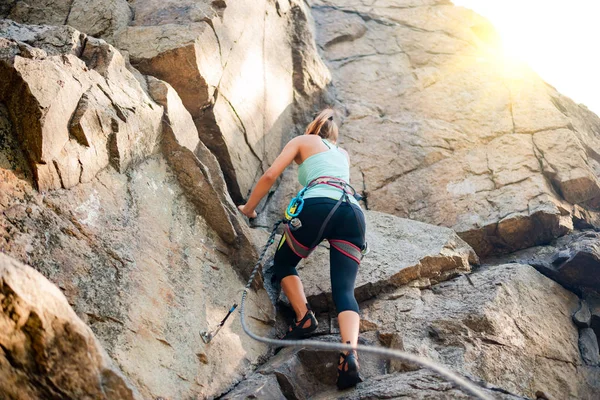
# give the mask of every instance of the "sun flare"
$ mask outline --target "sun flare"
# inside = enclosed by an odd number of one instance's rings
[[[452,0],[455,5],[468,8],[487,18],[495,27],[502,40],[504,63],[508,73],[516,72],[522,63],[526,63],[547,82],[578,103],[582,103],[597,114],[600,114],[600,77],[597,72],[600,68],[600,54],[595,49],[595,41],[600,35],[600,25],[596,20],[600,12],[600,2],[593,0],[550,1],[539,0]]]

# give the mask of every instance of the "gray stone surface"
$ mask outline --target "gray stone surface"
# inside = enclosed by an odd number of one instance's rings
[[[508,262],[522,262],[532,265],[542,273],[565,287],[578,293],[582,293],[587,290],[595,291],[600,288],[597,270],[600,266],[600,254],[599,250],[600,238],[600,233],[590,230],[584,230],[571,233],[555,240],[547,245],[534,247],[500,257],[491,257],[485,260],[485,264],[494,264]]]
[[[225,399],[245,399],[255,397],[259,393],[268,398],[276,398],[275,394],[282,393],[285,398],[303,400],[316,398],[321,393],[325,392],[334,387],[337,377],[336,372],[339,356],[336,352],[315,351],[309,348],[283,348],[278,354],[273,357],[253,374],[247,378],[248,383],[244,382],[221,398]],[[372,355],[360,355],[359,360],[361,367],[361,378],[368,380],[386,373],[386,362],[380,358]],[[375,335],[371,333],[363,336],[358,342],[362,345],[375,345],[378,341]],[[317,340],[329,342],[339,342],[339,335],[318,336]],[[276,377],[278,386],[274,387],[272,377]]]
[[[236,202],[242,202],[259,176],[275,158],[282,146],[297,130],[296,123],[305,124],[307,116],[303,110],[313,108],[313,102],[329,82],[330,75],[317,53],[309,8],[303,1],[293,0],[262,1],[238,0],[234,1],[190,0],[180,1],[60,0],[54,4],[43,0],[26,1],[15,0],[11,6],[0,9],[0,14],[23,23],[68,24],[89,35],[101,37],[127,54],[140,71],[168,82],[177,92],[191,115],[203,141],[216,156],[227,180],[229,191]]]
[[[463,399],[473,399],[473,397],[429,371],[420,370],[412,372],[382,375],[357,386],[356,390],[351,389],[344,391],[329,390],[312,398],[316,400],[330,400],[337,399],[352,400],[375,399],[442,399],[446,400]],[[523,397],[512,395],[501,390],[482,389],[482,391],[492,398],[500,400],[512,400],[523,399]]]
[[[556,271],[558,281],[570,287],[587,287],[600,291],[600,233],[592,232],[588,232],[569,244],[566,249],[563,250],[564,258],[558,257],[553,260],[552,265]]]
[[[88,324],[112,359],[137,388],[143,398],[167,398],[208,397],[220,394],[238,382],[260,362],[268,351],[266,347],[252,340],[242,332],[238,313],[234,314],[209,346],[200,339],[200,332],[214,329],[240,294],[245,284],[230,260],[236,249],[222,240],[186,197],[173,171],[159,152],[122,174],[109,167],[103,170],[88,183],[80,184],[70,189],[41,194],[34,189],[27,164],[19,153],[19,144],[0,108],[0,249],[15,259],[24,260],[58,286],[84,323]],[[250,291],[247,304],[248,324],[253,331],[263,335],[270,334],[274,311],[264,290]]]
[[[232,246],[230,257],[237,269],[247,278],[258,255],[254,247],[252,236],[228,193],[225,181],[216,158],[199,139],[198,132],[189,113],[184,107],[180,98],[169,84],[152,77],[148,77],[148,87],[151,95],[165,110],[163,125],[162,150],[180,185],[189,201],[196,206],[198,212],[219,235],[223,241]]]
[[[179,94],[194,120],[202,140],[217,157],[227,180],[229,189],[235,201],[239,202],[248,195],[253,183],[275,158],[284,143],[291,138],[294,123],[292,119],[295,102],[296,79],[318,81],[322,90],[326,82],[320,83],[314,72],[295,62],[287,38],[295,39],[303,36],[305,28],[296,16],[309,11],[300,1],[261,2],[243,1],[222,1],[223,7],[200,10],[203,2],[192,1],[178,2],[176,7],[170,2],[133,2],[132,6],[136,14],[142,16],[115,38],[116,46],[130,53],[134,65],[144,73],[153,75],[171,84]],[[315,53],[314,40],[303,45]]]
[[[333,392],[337,355],[309,350],[283,351],[260,368],[270,350],[244,336],[235,315],[208,346],[200,340],[198,332],[214,328],[240,293],[256,254],[253,243],[265,242],[264,230],[249,231],[228,193],[239,203],[285,142],[324,104],[336,104],[342,143],[353,159],[352,183],[365,194],[372,252],[362,263],[356,293],[361,303],[361,338],[371,343],[423,354],[487,385],[499,398],[514,398],[506,391],[530,397],[594,399],[600,388],[600,368],[592,367],[598,352],[592,338],[600,332],[600,303],[591,290],[597,286],[597,234],[579,233],[525,252],[545,259],[536,266],[566,286],[580,286],[590,310],[589,328],[579,332],[571,320],[579,299],[525,265],[497,263],[465,276],[481,254],[502,253],[547,242],[572,230],[599,226],[600,120],[558,93],[526,69],[499,68],[495,33],[487,21],[444,0],[311,0],[313,16],[304,1],[118,0],[11,0],[0,4],[0,14],[27,23],[69,24],[79,29],[0,22],[0,73],[11,78],[0,83],[0,114],[0,250],[30,264],[56,284],[144,398],[213,398],[236,386],[225,398],[379,398],[467,398],[461,391],[411,364],[360,358],[366,380],[356,391]],[[326,248],[322,246],[300,270],[315,309],[331,310]],[[285,323],[275,315],[264,289],[249,293],[248,320],[252,330],[266,336]],[[264,214],[258,225],[269,225],[296,189],[295,171],[290,170],[262,209]],[[322,313],[319,335],[338,332],[336,320]],[[314,37],[332,69],[334,85],[328,93],[322,93],[331,77],[315,49]],[[471,247],[449,229],[401,219],[397,215],[456,229]],[[144,77],[129,64],[129,57],[138,68],[163,80]],[[116,47],[86,35],[100,35]],[[28,397],[52,397],[45,392]]]
[[[251,376],[245,379],[231,391],[219,398],[225,400],[242,400],[253,399],[276,400],[284,399],[285,397],[281,390],[276,376],[272,375],[252,374]]]
[[[585,328],[590,326],[591,318],[591,313],[588,305],[586,301],[582,300],[579,308],[575,314],[573,314],[573,321],[577,326],[581,328]]]
[[[580,330],[579,339],[579,348],[581,352],[582,357],[585,364],[592,366],[600,366],[600,353],[598,341],[596,334],[593,329],[589,328],[584,328]]]
[[[586,374],[595,372],[585,367],[577,345],[579,333],[570,316],[578,309],[578,297],[528,266],[521,264],[505,264],[482,268],[469,276],[473,285],[464,277],[441,283],[425,290],[406,287],[389,294],[382,295],[361,307],[362,318],[371,329],[389,335],[398,335],[397,342],[401,343],[404,349],[444,364],[461,374],[474,377],[518,395],[534,398],[539,390],[552,398],[570,398],[593,399],[598,387],[586,380]]]

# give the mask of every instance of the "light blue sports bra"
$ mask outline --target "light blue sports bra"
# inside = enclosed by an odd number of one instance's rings
[[[350,178],[349,164],[346,155],[336,146],[332,144],[325,139],[322,139],[324,144],[330,149],[316,154],[307,158],[303,163],[299,165],[298,174],[298,179],[301,185],[305,186],[316,178],[323,177],[333,177],[341,179],[348,183]],[[319,184],[310,188],[304,193],[304,198],[326,197],[332,199],[339,200],[342,195],[342,190],[328,185]],[[350,201],[358,206],[358,202],[351,196],[349,196]]]

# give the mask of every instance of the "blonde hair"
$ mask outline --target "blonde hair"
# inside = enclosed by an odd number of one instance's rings
[[[337,141],[338,135],[338,127],[334,120],[333,121],[334,109],[328,108],[320,112],[317,116],[307,127],[304,134],[311,135],[317,135],[324,139],[327,139],[333,141]]]

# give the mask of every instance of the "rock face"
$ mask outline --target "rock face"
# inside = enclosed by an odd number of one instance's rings
[[[31,1],[9,0],[4,9],[0,8],[0,16],[24,23],[31,24],[69,25],[90,35],[108,40],[112,38],[113,34],[125,28],[134,15],[126,0],[51,0],[35,0]]]
[[[356,391],[349,390],[341,393],[338,391],[328,391],[312,398],[316,400],[326,400],[341,399],[348,400],[371,399],[397,398],[420,399],[442,399],[446,400],[463,399],[472,399],[473,397],[466,394],[451,384],[444,381],[430,372],[423,370],[399,374],[392,374],[378,377],[374,380],[370,381],[368,385],[363,384],[358,386]],[[490,389],[482,389],[482,391],[492,398],[502,400],[511,400],[522,399],[522,397],[509,394],[502,391]]]
[[[599,348],[598,339],[593,329],[589,328],[585,328],[581,330],[579,340],[579,348],[581,352],[585,364],[593,366],[600,366],[600,352]]]
[[[0,302],[2,306],[0,314],[0,391],[6,399],[56,398],[73,399],[89,398],[142,399],[136,390],[113,365],[88,326],[79,319],[60,290],[36,271],[3,254],[0,254]]]
[[[359,302],[369,299],[383,291],[387,291],[411,283],[424,287],[445,280],[462,272],[469,272],[472,264],[478,264],[478,258],[472,249],[450,229],[413,221],[374,211],[367,211],[365,215],[367,222],[367,240],[372,251],[361,262],[355,288],[355,296]],[[323,243],[310,257],[301,262],[298,269],[302,279],[307,297],[315,310],[333,310],[329,272],[329,252]]]
[[[600,190],[599,169],[600,118],[562,96],[524,66],[505,64],[493,30],[487,21],[467,10],[453,6],[446,1],[428,0],[393,2],[314,0],[311,4],[317,27],[317,41],[332,72],[335,97],[346,112],[341,134],[353,162],[352,180],[364,189],[370,209],[453,228],[482,256],[492,253],[504,253],[546,242],[570,231],[574,225],[596,224]]]
[[[127,66],[121,54],[105,42],[90,38],[69,27],[30,27],[5,21],[0,23],[0,73],[7,78],[0,87],[0,102],[6,104],[18,135],[32,166],[38,188],[42,191],[59,188],[70,188],[80,183],[87,183],[102,169],[110,164],[119,171],[124,171],[129,165],[150,155],[157,146],[162,109],[149,98]]]
[[[236,201],[246,196],[257,178],[275,158],[284,142],[291,138],[289,128],[292,124],[294,96],[294,75],[312,75],[298,63],[294,63],[293,55],[283,37],[297,37],[305,27],[297,25],[295,15],[308,12],[300,1],[222,1],[218,7],[210,8],[201,2],[188,0],[177,4],[139,1],[131,3],[137,17],[116,39],[117,46],[129,52],[133,62],[143,73],[155,76],[169,83],[176,89],[193,118],[203,141],[218,158],[233,197]],[[316,71],[313,85],[322,88],[327,82],[326,68]]]
[[[316,52],[308,8],[301,0],[257,1],[225,1],[197,0],[175,1],[130,1],[62,0],[55,5],[43,1],[27,2],[17,0],[0,15],[25,23],[69,24],[90,35],[99,36],[129,54],[134,65],[142,72],[167,82],[174,88],[192,117],[203,141],[216,156],[225,176],[231,196],[238,203],[248,195],[252,184],[275,158],[284,142],[291,138],[296,120],[303,120],[302,107],[309,107],[308,99],[317,98],[329,80],[329,73]]]
[[[595,399],[600,391],[600,304],[598,276],[600,211],[600,119],[552,89],[529,70],[503,62],[494,32],[485,20],[444,0],[347,1],[303,0],[9,0],[1,3],[0,40],[0,251],[35,268],[63,292],[8,257],[0,254],[0,390],[11,398],[299,398],[468,398],[462,391],[415,365],[360,356],[364,383],[347,392],[333,391],[337,355],[305,349],[283,351],[269,359],[272,350],[244,335],[235,313],[208,345],[199,334],[214,329],[240,294],[266,233],[249,227],[235,208],[287,141],[324,104],[336,105],[343,144],[352,156],[352,184],[364,193],[371,252],[362,262],[356,288],[361,311],[361,343],[406,350],[432,359],[483,385],[490,395],[498,398]],[[323,245],[299,268],[310,301],[319,314],[318,340],[339,341],[327,270],[327,251]],[[248,325],[257,335],[270,336],[285,325],[285,307],[277,316],[259,277],[247,300]],[[292,167],[262,205],[257,225],[268,226],[297,188]],[[522,250],[476,267],[480,257]],[[332,72],[328,72],[317,51],[315,40]],[[107,361],[109,356],[135,388]]]
[[[578,309],[578,298],[528,265],[512,263],[481,268],[467,277],[460,277],[424,288],[405,286],[378,296],[361,304],[361,337],[370,338],[374,344],[411,352],[441,363],[489,389],[493,398],[560,398],[595,399],[600,388],[599,369],[595,367],[597,360],[595,333],[589,327],[580,332],[571,321],[571,314]],[[314,359],[292,360],[287,357],[284,368],[274,359],[275,368],[263,367],[245,383],[228,394],[225,398],[247,398],[260,392],[271,380],[271,369],[275,371],[281,392],[285,393],[286,388],[303,388],[312,392],[299,395],[297,390],[286,398],[350,399],[407,397],[412,398],[470,398],[452,385],[416,366],[393,360],[385,365],[384,372],[369,373],[355,391],[334,392],[333,375],[335,360]]]
[[[583,328],[590,326],[591,318],[591,313],[586,301],[585,300],[580,302],[580,306],[578,311],[573,315],[573,321],[578,327]]]
[[[554,256],[551,264],[557,275],[556,280],[560,282],[565,282],[568,287],[586,287],[600,290],[600,234],[590,232],[579,237],[577,241],[572,242],[564,249]]]
[[[5,79],[0,84],[0,249],[31,264],[61,288],[78,314],[89,324],[109,353],[146,398],[214,397],[241,379],[266,354],[267,348],[242,336],[239,322],[233,317],[209,345],[203,344],[198,333],[215,328],[243,286],[239,273],[246,277],[257,256],[252,233],[238,213],[231,196],[238,201],[294,131],[296,119],[301,119],[311,97],[318,97],[329,76],[316,52],[307,7],[302,2],[142,2],[73,0],[64,2],[16,1],[0,6],[0,14],[20,22],[75,26],[24,25],[7,20],[0,21],[0,71]],[[247,306],[252,330],[267,335],[275,315],[264,290],[258,285]],[[129,64],[129,56],[142,71],[156,76],[147,78]],[[180,32],[167,37],[168,44],[159,41],[164,32]],[[121,48],[115,47],[90,35],[96,35]]]
[[[577,328],[571,321],[571,316],[578,308],[577,297],[525,264],[506,264],[485,268],[470,276],[473,286],[463,277],[434,286],[430,289],[402,288],[392,294],[380,296],[362,310],[363,318],[382,335],[395,337],[399,347],[445,364],[464,374],[478,378],[516,394],[535,398],[537,392],[545,393],[550,398],[594,398],[595,389],[586,380],[586,374],[593,374],[595,370],[586,370],[577,345],[579,337]]]
[[[248,278],[253,264],[258,255],[251,240],[251,235],[227,192],[225,181],[216,158],[199,138],[190,114],[183,106],[182,102],[170,84],[149,76],[148,81],[148,87],[152,97],[164,107],[162,149],[165,156],[188,200],[197,207],[198,212],[219,235],[224,242],[233,247],[230,257],[236,267]]]
[[[10,121],[9,109],[0,105],[0,249],[15,258],[25,260],[63,290],[69,302],[85,323],[89,324],[110,356],[135,385],[144,398],[168,397],[175,398],[211,396],[222,392],[235,383],[265,354],[266,348],[243,335],[238,320],[232,317],[209,346],[202,342],[198,333],[214,329],[244,285],[231,261],[244,253],[243,247],[238,247],[240,232],[231,237],[232,243],[224,241],[225,233],[211,228],[210,220],[202,217],[197,207],[186,198],[175,172],[159,152],[119,173],[110,164],[89,180],[67,190],[59,190],[44,194],[34,190],[35,179],[25,152]],[[250,294],[249,308],[250,326],[255,331],[267,335],[273,311],[264,290]],[[218,179],[209,174],[207,179],[218,189]],[[169,105],[169,117],[175,118],[176,107]],[[200,183],[190,177],[189,189]]]

